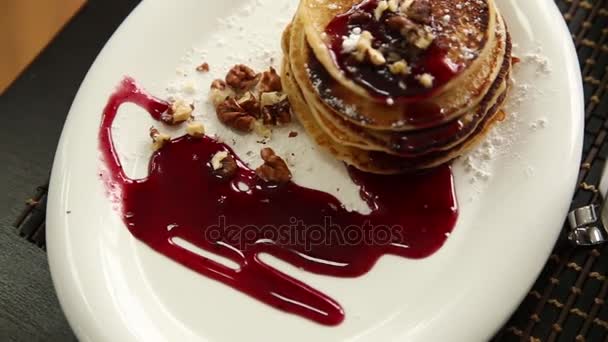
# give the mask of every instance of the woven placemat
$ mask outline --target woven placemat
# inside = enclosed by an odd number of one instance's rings
[[[496,337],[494,341],[608,341],[608,307],[605,303],[608,292],[608,250],[604,246],[591,249],[573,248],[565,238],[569,227],[564,227],[563,233],[542,273],[525,300],[507,324]],[[577,48],[583,74],[586,105],[585,120],[584,158],[579,179],[579,186],[572,204],[573,208],[599,200],[597,187],[608,153],[608,97],[606,93],[608,86],[608,0],[581,1],[577,0],[562,0],[557,3],[568,24]]]
[[[500,330],[493,341],[608,341],[608,306],[605,302],[608,294],[608,247],[600,247],[592,249],[573,248],[565,238],[569,227],[565,227],[546,266],[527,297],[505,327]],[[556,0],[568,24],[579,55],[583,74],[586,104],[585,123],[584,159],[579,178],[579,186],[572,204],[573,208],[599,200],[597,188],[602,169],[608,156],[608,73],[608,0]],[[26,207],[14,223],[20,235],[44,249],[46,245],[45,238],[45,219],[47,184],[37,188],[35,195],[27,201]]]

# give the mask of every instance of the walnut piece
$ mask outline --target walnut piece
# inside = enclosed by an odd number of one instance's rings
[[[417,75],[416,78],[419,82],[422,85],[426,88],[433,88],[434,78],[431,74],[427,73],[423,73],[425,74]]]
[[[279,102],[269,105],[262,107],[262,118],[265,125],[282,125],[287,124],[291,122],[291,108],[290,103],[286,97]]]
[[[210,71],[210,67],[208,63],[206,62],[204,63],[203,63],[196,68],[197,71],[202,72],[208,72]]]
[[[384,56],[380,51],[376,49],[371,48],[366,52],[368,52],[368,56],[372,64],[378,66],[386,64],[386,60]]]
[[[194,109],[194,105],[185,103],[182,99],[177,101],[173,102],[170,108],[169,112],[173,117],[173,123],[180,123],[186,121],[191,118]]]
[[[252,69],[247,66],[242,64],[238,64],[231,69],[226,76],[226,83],[236,91],[244,91],[251,90],[258,82],[261,76]]]
[[[292,175],[287,165],[283,159],[275,154],[275,152],[270,148],[265,148],[261,150],[261,156],[265,163],[256,169],[256,175],[265,182],[283,184],[291,181]]]
[[[402,15],[398,15],[388,18],[386,21],[387,26],[391,29],[399,32],[410,44],[415,46],[420,49],[427,49],[433,41],[435,37],[426,26],[416,23]]]
[[[414,24],[409,19],[402,15],[396,15],[390,17],[385,20],[385,24],[391,29],[395,31],[400,31],[405,27],[409,25],[409,26],[413,26]]]
[[[392,12],[396,12],[399,8],[399,0],[388,0],[388,10]]]
[[[227,85],[225,81],[220,79],[215,79],[211,84],[210,88],[213,90],[225,90],[227,87]]]
[[[280,92],[265,92],[267,93],[262,93],[260,96],[260,103],[261,107],[264,107],[276,104],[286,99],[287,95]]]
[[[388,3],[386,0],[383,0],[379,1],[377,6],[374,11],[374,16],[377,21],[381,18],[385,10],[386,11],[389,7]]]
[[[259,84],[258,85],[258,89],[261,93],[282,91],[282,86],[280,77],[274,68],[270,67],[269,71],[266,71],[262,73]]]
[[[406,61],[402,59],[394,63],[389,65],[389,70],[392,74],[399,75],[406,75],[410,73],[411,71]]]
[[[226,151],[220,151],[215,154],[211,159],[210,164],[214,174],[222,178],[230,178],[235,175],[236,171],[238,170],[238,166],[233,156]]]
[[[367,53],[368,49],[372,48],[371,43],[372,45],[373,35],[368,31],[363,31],[360,36],[355,48],[356,48],[356,52],[354,54],[355,59],[359,61],[360,62],[364,61]]]
[[[383,65],[387,62],[384,56],[380,51],[373,48],[372,46],[372,42],[374,38],[372,34],[368,31],[363,31],[360,36],[356,44],[355,49],[354,56],[357,61],[362,62],[367,58],[369,58],[370,62],[376,66]]]
[[[286,95],[282,91],[281,78],[273,67],[261,74],[257,74],[250,68],[244,65],[235,65],[226,77],[226,81],[216,80],[212,83],[210,97],[216,108],[216,112],[220,121],[226,125],[242,132],[249,132],[254,131],[265,138],[270,138],[271,130],[266,125],[285,124],[291,122],[291,107]]]
[[[252,132],[254,124],[256,120],[256,116],[248,112],[240,106],[236,99],[231,97],[219,104],[216,108],[216,113],[219,120],[224,124],[236,130],[243,132]]]
[[[427,25],[431,23],[431,17],[432,11],[431,4],[429,0],[414,0],[411,4],[407,9],[405,13],[407,14],[408,18],[419,23],[425,24]]]
[[[269,125],[279,125],[286,124],[291,122],[291,106],[286,94],[279,92],[270,92],[266,93],[262,93],[260,97],[260,101],[262,109],[261,112],[264,124]]]
[[[182,100],[177,100],[171,103],[167,111],[161,115],[161,120],[165,123],[170,125],[174,125],[188,120],[192,117],[192,113],[194,109],[193,104],[188,104]]]
[[[186,129],[187,134],[191,136],[196,138],[200,138],[204,136],[205,132],[205,128],[203,124],[199,122],[197,122],[191,121],[193,122],[188,122]]]
[[[212,82],[209,94],[209,98],[212,104],[216,107],[230,97],[235,95],[233,90],[227,86],[226,82],[220,79],[217,79]]]
[[[260,104],[257,98],[253,93],[249,91],[237,99],[237,102],[242,109],[253,115],[257,117],[260,109]]]
[[[166,144],[171,139],[169,135],[161,133],[156,128],[152,126],[149,131],[149,136],[151,137],[152,141],[153,142],[152,147],[154,151],[158,150]]]

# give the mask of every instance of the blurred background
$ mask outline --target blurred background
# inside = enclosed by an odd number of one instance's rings
[[[84,4],[85,0],[0,0],[0,45],[3,49],[0,53],[0,94],[2,94],[10,84],[31,62],[69,20]]]

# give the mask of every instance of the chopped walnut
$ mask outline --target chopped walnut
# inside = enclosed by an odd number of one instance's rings
[[[380,51],[376,49],[370,48],[368,51],[368,55],[370,60],[372,64],[378,66],[386,64],[386,60],[384,56]]]
[[[194,107],[192,104],[188,104],[182,100],[177,100],[171,103],[167,111],[161,115],[161,121],[167,124],[172,125],[187,121],[191,118]]]
[[[216,90],[225,90],[227,87],[227,85],[225,81],[220,79],[215,79],[211,84],[210,88]]]
[[[234,96],[234,91],[227,86],[226,82],[220,79],[217,79],[212,82],[210,89],[209,98],[213,105],[217,107],[220,104],[230,97]]]
[[[373,35],[368,31],[363,31],[360,36],[355,48],[354,56],[359,62],[363,62],[367,58],[375,65],[382,65],[386,63],[386,60],[384,56],[380,51],[373,48],[372,45]]]
[[[429,0],[416,0],[408,7],[406,12],[405,12],[410,19],[419,23],[426,24],[431,24],[431,17],[432,11],[431,4]]]
[[[262,112],[262,116],[264,124],[271,125],[282,125],[287,124],[291,122],[291,109],[289,101],[286,99],[278,103],[270,106],[263,107]]]
[[[186,129],[187,134],[191,136],[196,138],[200,138],[204,136],[205,132],[205,128],[203,124],[199,122],[196,122],[192,121],[187,124]]]
[[[254,70],[243,64],[239,64],[234,66],[228,73],[226,76],[226,82],[229,86],[238,91],[244,91],[252,89],[258,82],[261,76],[254,71]]]
[[[388,10],[392,12],[396,12],[399,8],[399,0],[388,0]]]
[[[211,159],[210,164],[214,174],[222,178],[230,178],[235,175],[236,171],[238,170],[238,166],[233,156],[226,151],[220,151],[215,154]]]
[[[253,93],[249,91],[237,99],[237,103],[238,103],[240,107],[249,113],[257,117],[260,109],[260,104],[257,98]]]
[[[186,121],[191,118],[194,108],[194,104],[186,104],[182,99],[177,101],[173,102],[170,108],[169,112],[173,118],[173,123],[180,123]]]
[[[228,151],[221,151],[214,154],[210,162],[211,166],[212,167],[214,171],[220,169],[222,166],[222,161],[229,156]]]
[[[204,63],[203,63],[196,68],[197,71],[202,72],[208,72],[210,71],[210,67],[208,63],[206,62]]]
[[[270,67],[270,69],[260,75],[245,65],[237,65],[229,72],[225,82],[221,80],[214,81],[211,87],[212,92],[210,96],[216,108],[217,115],[221,122],[237,130],[244,132],[254,131],[265,138],[269,138],[272,131],[263,125],[283,124],[291,122],[291,107],[287,99],[287,95],[282,92],[282,86],[280,77],[274,68]],[[253,81],[254,88],[248,84],[245,89],[241,88],[242,82],[237,85],[237,79]]]
[[[416,78],[419,82],[422,85],[426,88],[433,88],[434,78],[431,74],[427,73],[425,73],[417,76],[416,77]]]
[[[408,26],[412,26],[414,25],[409,19],[402,15],[397,15],[389,17],[385,20],[385,24],[391,29],[395,31],[401,31],[404,27]]]
[[[427,30],[425,26],[415,23],[406,17],[401,15],[389,17],[386,21],[387,26],[393,30],[399,31],[404,38],[411,44],[420,49],[425,49],[429,47],[435,38],[433,34]]]
[[[280,92],[265,92],[267,93],[262,93],[260,96],[260,103],[261,107],[264,107],[276,104],[286,99],[287,95]]]
[[[376,20],[380,20],[385,10],[386,11],[389,7],[388,3],[386,0],[382,0],[378,2],[377,6],[374,11],[374,16]]]
[[[256,118],[254,114],[248,112],[241,107],[235,98],[228,98],[216,107],[216,112],[219,120],[226,125],[239,131],[246,132],[252,132]]]
[[[410,69],[406,61],[403,59],[389,65],[389,70],[392,74],[399,75],[406,75],[410,73]]]
[[[262,110],[262,118],[265,125],[282,125],[291,122],[291,107],[286,94],[283,94],[279,92],[270,92],[268,93],[262,93],[260,101]]]
[[[259,91],[263,93],[266,92],[271,92],[282,91],[282,86],[280,77],[274,68],[270,67],[269,71],[266,71],[262,73],[258,87]]]
[[[409,33],[405,35],[409,42],[421,49],[427,49],[432,43],[435,37],[433,34],[424,28],[418,29],[414,31],[410,31]]]
[[[359,39],[356,45],[356,51],[354,55],[356,59],[360,62],[364,61],[365,58],[367,53],[368,49],[372,48],[372,44],[373,36],[369,31],[363,31],[361,34]]]
[[[292,175],[287,165],[283,159],[275,154],[275,152],[270,148],[265,148],[261,150],[261,156],[265,163],[256,169],[256,175],[261,179],[267,182],[282,184],[286,183],[290,181],[292,177]]]
[[[152,146],[153,150],[158,150],[166,144],[171,139],[169,135],[161,133],[154,127],[150,127],[149,134],[151,138],[153,143]]]

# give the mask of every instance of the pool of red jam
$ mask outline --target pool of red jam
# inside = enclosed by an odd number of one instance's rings
[[[375,39],[374,47],[384,44],[391,46],[396,46],[404,40],[400,33],[389,29],[384,22],[389,15],[394,15],[387,10],[378,22],[374,17],[374,11],[378,4],[379,0],[365,0],[345,13],[337,16],[327,25],[325,32],[330,40],[330,47],[336,63],[345,74],[355,82],[367,89],[370,94],[380,100],[385,101],[390,98],[397,102],[405,102],[427,98],[453,78],[462,70],[462,66],[454,64],[447,56],[447,50],[434,43],[427,49],[421,53],[406,58],[412,70],[411,74],[406,77],[392,74],[386,66],[380,68],[370,63],[361,63],[357,61],[348,53],[343,53],[343,41],[350,33],[353,28],[357,27],[364,31],[369,31]],[[434,76],[434,82],[431,88],[424,87],[414,76],[428,73]],[[354,23],[352,18],[355,13],[368,13],[367,19],[358,18]],[[399,86],[400,82],[404,83],[406,87]]]
[[[390,254],[408,258],[424,258],[436,252],[444,243],[455,225],[458,214],[450,165],[442,166],[424,173],[393,176],[373,175],[350,169],[351,179],[361,187],[361,196],[373,210],[367,215],[347,211],[336,198],[326,193],[299,186],[292,182],[279,186],[266,184],[239,160],[238,172],[233,179],[220,179],[211,172],[209,161],[220,150],[235,155],[229,147],[208,137],[196,138],[186,136],[172,140],[154,154],[149,164],[149,175],[143,179],[131,179],[125,174],[114,148],[110,127],[123,103],[135,103],[158,120],[169,104],[144,93],[132,79],[126,78],[110,98],[104,110],[99,136],[101,152],[108,169],[111,186],[120,188],[122,202],[121,216],[133,236],[156,251],[192,270],[223,283],[276,308],[327,325],[338,325],[344,318],[344,311],[337,302],[313,288],[271,267],[260,260],[260,253],[268,253],[306,271],[336,277],[358,277],[368,272],[382,255]],[[230,259],[239,265],[238,269],[231,268],[183,248],[176,243],[176,238],[180,238],[211,253]]]

